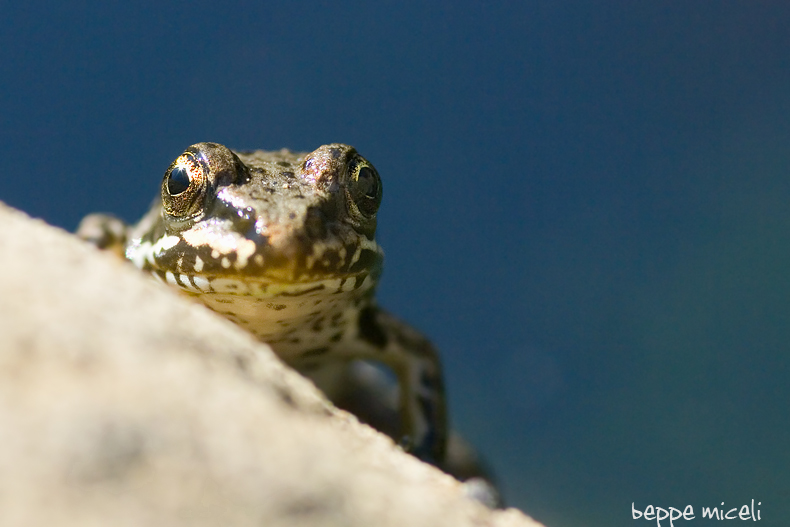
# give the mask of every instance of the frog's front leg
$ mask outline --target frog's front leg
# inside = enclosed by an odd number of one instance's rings
[[[399,389],[399,411],[401,428],[407,448],[416,457],[438,465],[443,463],[446,451],[448,429],[444,385],[439,355],[427,339],[407,325],[389,314],[375,307],[369,307],[361,311],[358,328],[360,339],[370,343],[376,351],[368,358],[382,363],[391,369],[397,377]]]
[[[346,338],[330,351],[318,357],[303,357],[288,361],[293,367],[312,380],[337,406],[353,413],[362,421],[385,433],[415,456],[434,465],[442,466],[445,457],[447,440],[447,421],[443,383],[438,355],[426,339],[403,323],[374,306],[368,306],[355,313],[353,326]]]

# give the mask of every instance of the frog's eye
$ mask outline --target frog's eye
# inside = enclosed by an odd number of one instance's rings
[[[166,213],[172,216],[183,217],[189,217],[198,213],[201,209],[204,195],[207,184],[207,169],[193,153],[187,151],[174,161],[167,170],[164,176],[161,190],[163,206]]]
[[[174,166],[167,177],[168,193],[172,196],[176,196],[188,190],[191,181],[188,170],[182,166]]]
[[[382,198],[382,189],[381,180],[376,170],[367,161],[362,158],[357,158],[352,161],[349,166],[351,179],[350,192],[352,200],[359,212],[364,216],[369,218],[374,216],[378,209]]]

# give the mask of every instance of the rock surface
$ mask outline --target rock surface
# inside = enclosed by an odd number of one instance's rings
[[[0,502],[0,526],[246,526],[467,526],[540,526],[517,510],[491,511],[463,496],[458,482],[398,450],[389,439],[332,407],[310,383],[281,363],[270,350],[242,330],[154,282],[118,259],[90,248],[72,236],[0,204]]]

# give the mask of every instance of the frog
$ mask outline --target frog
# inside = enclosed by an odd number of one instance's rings
[[[174,288],[242,327],[270,347],[287,364],[309,378],[338,406],[356,414],[360,419],[388,435],[412,455],[466,481],[472,495],[490,506],[498,506],[501,497],[471,447],[449,430],[443,373],[438,351],[423,334],[379,306],[374,295],[382,273],[384,253],[376,239],[377,215],[383,196],[382,178],[372,164],[349,145],[338,143],[324,145],[311,152],[248,150],[234,151],[219,143],[203,142],[188,147],[166,168],[157,199],[139,222],[130,226],[111,214],[91,214],[82,220],[76,235],[101,249],[115,252],[158,281]]]

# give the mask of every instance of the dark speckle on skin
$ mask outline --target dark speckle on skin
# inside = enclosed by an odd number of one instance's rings
[[[378,323],[376,319],[376,311],[371,308],[365,308],[360,311],[358,322],[359,336],[363,339],[369,342],[375,346],[383,349],[387,344],[387,337],[383,330]]]
[[[317,356],[324,355],[330,351],[330,347],[317,347],[319,348],[314,348],[306,350],[302,354],[302,359],[309,358],[314,358]]]

